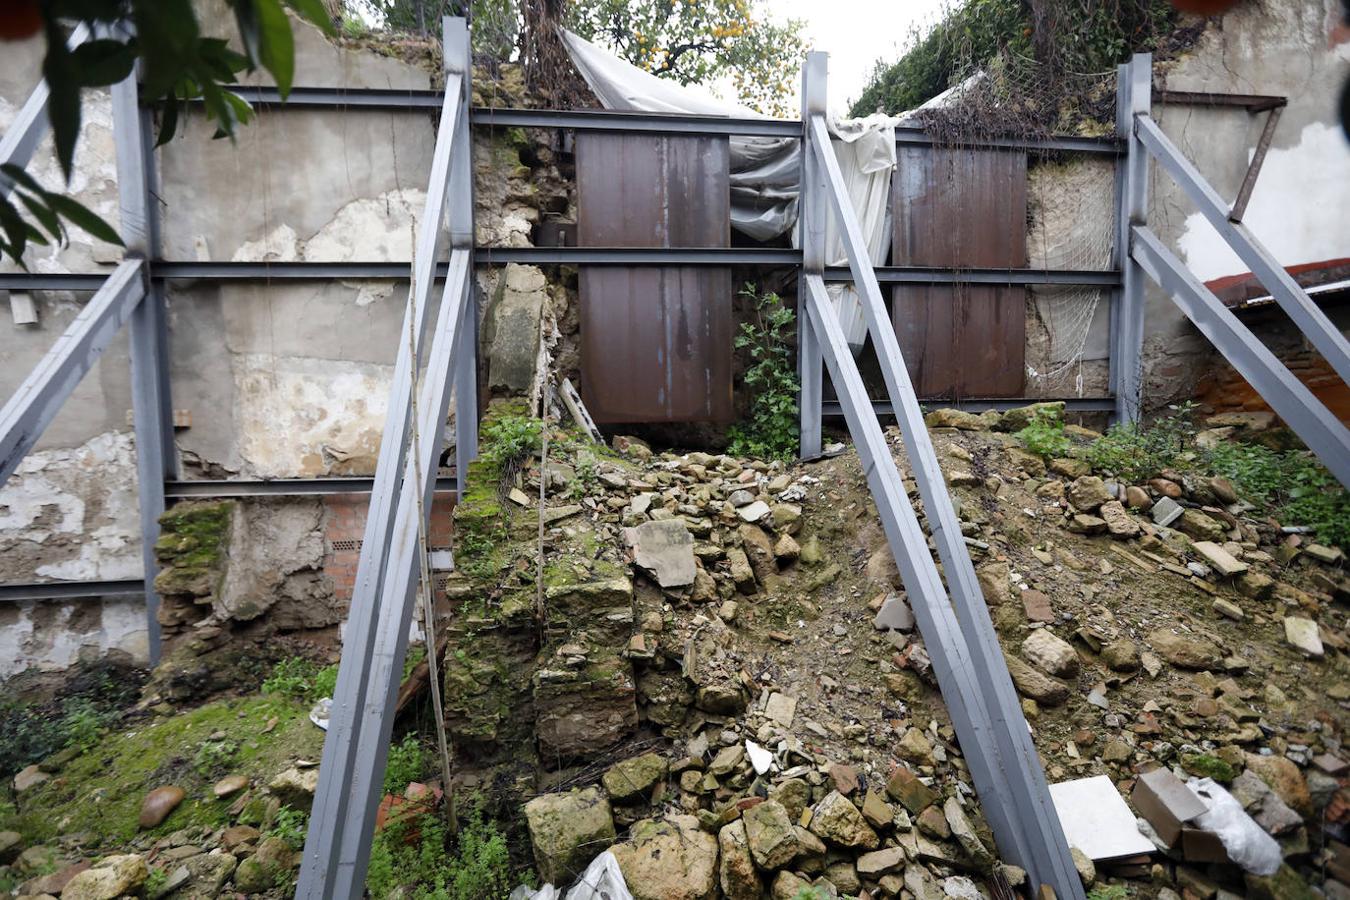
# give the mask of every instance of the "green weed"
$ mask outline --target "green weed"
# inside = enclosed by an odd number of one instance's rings
[[[284,805],[279,809],[266,833],[270,837],[279,837],[287,843],[293,850],[301,850],[304,845],[307,827],[307,815],[302,811]]]
[[[1032,452],[1044,458],[1062,457],[1068,452],[1070,443],[1065,431],[1064,422],[1057,412],[1042,407],[1035,409],[1028,425],[1016,433],[1016,437]]]
[[[795,315],[775,292],[759,293],[753,285],[747,284],[739,294],[753,304],[755,321],[742,323],[734,343],[735,349],[748,352],[749,364],[742,377],[752,393],[749,421],[738,423],[728,430],[729,442],[728,451],[734,455],[764,459],[791,459],[796,457],[799,447],[798,397],[799,383],[793,361],[795,334]]]
[[[400,895],[418,900],[502,900],[511,892],[513,881],[506,839],[494,822],[476,813],[463,825],[457,838],[451,841],[444,824],[437,816],[429,814],[390,823],[374,836],[367,878],[367,888],[371,897],[378,900]]]
[[[384,782],[385,793],[401,795],[410,782],[420,781],[428,767],[428,754],[415,733],[408,733],[401,743],[392,744],[389,749]]]

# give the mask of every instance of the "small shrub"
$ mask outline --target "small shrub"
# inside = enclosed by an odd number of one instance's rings
[[[338,667],[334,665],[322,667],[307,659],[300,657],[291,657],[277,663],[262,684],[261,690],[265,694],[280,694],[301,701],[312,701],[332,696],[335,690]]]
[[[1294,450],[1279,452],[1259,445],[1226,442],[1218,444],[1209,452],[1208,463],[1212,471],[1229,479],[1240,495],[1288,525],[1305,525],[1314,529],[1319,539],[1333,545],[1350,546],[1350,495],[1310,453]]]
[[[480,438],[479,458],[485,461],[500,477],[509,474],[540,444],[543,424],[540,419],[522,415],[504,415],[484,421]]]
[[[1193,419],[1195,404],[1188,402],[1170,407],[1172,414],[1158,418],[1151,425],[1125,424],[1116,425],[1087,449],[1085,457],[1094,470],[1118,477],[1128,482],[1140,482],[1156,476],[1164,469],[1188,469],[1193,467],[1198,457],[1193,448],[1195,430]]]
[[[142,886],[141,895],[148,897],[154,897],[164,888],[168,881],[168,873],[162,868],[154,867],[149,870],[149,874]]]
[[[236,742],[227,740],[219,741],[208,741],[202,743],[197,750],[193,760],[194,769],[204,778],[210,778],[220,773],[230,762],[238,752],[239,746]]]
[[[367,887],[371,897],[379,900],[400,894],[420,900],[504,900],[512,890],[513,882],[507,842],[495,823],[475,813],[462,827],[450,853],[446,850],[450,843],[444,823],[432,813],[392,822],[374,836],[367,876]]]
[[[742,378],[752,393],[749,421],[738,423],[729,429],[729,452],[735,455],[769,459],[793,459],[797,454],[799,443],[798,394],[799,384],[793,359],[795,317],[775,292],[760,293],[748,283],[739,294],[753,303],[755,321],[742,323],[734,344],[737,350],[748,351],[749,363]]]
[[[265,835],[271,837],[279,837],[295,850],[301,850],[304,846],[307,828],[307,815],[302,811],[288,806],[284,806],[279,809]]]
[[[384,782],[385,793],[401,795],[409,783],[420,780],[427,769],[427,754],[416,733],[409,733],[400,743],[392,744],[389,749]]]
[[[1035,409],[1028,425],[1016,433],[1016,437],[1032,452],[1044,458],[1062,457],[1068,452],[1070,444],[1062,418],[1054,411],[1043,407]]]
[[[1088,900],[1126,900],[1129,896],[1129,890],[1123,885],[1115,884],[1113,885],[1098,885],[1088,892],[1087,896]]]
[[[109,716],[101,713],[91,700],[84,698],[73,698],[65,704],[65,715],[62,723],[67,745],[76,747],[82,751],[88,750],[97,744]]]

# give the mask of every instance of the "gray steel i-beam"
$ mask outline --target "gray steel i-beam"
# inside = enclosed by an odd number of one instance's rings
[[[464,327],[459,329],[460,345],[455,352],[455,399],[456,471],[466,482],[470,463],[476,458],[478,450],[478,370],[479,304],[476,280],[470,276]],[[452,153],[450,176],[450,192],[454,199],[448,212],[448,228],[452,247],[472,252],[475,244],[474,215],[473,140],[467,139],[457,143]],[[470,135],[470,104],[472,96],[472,53],[466,20],[459,18],[445,17],[442,22],[444,57],[449,71],[461,73],[462,102],[459,127],[460,134]]]
[[[169,379],[167,316],[162,288],[150,281],[145,298],[133,312],[130,324],[131,382],[137,470],[142,563],[144,574],[149,659],[152,665],[158,662],[162,645],[158,620],[159,598],[153,582],[158,562],[154,550],[160,534],[159,520],[166,507],[164,483],[177,477],[178,470]],[[158,227],[152,194],[155,176],[151,113],[139,105],[137,70],[112,88],[113,123],[118,177],[120,233],[128,254],[147,259],[158,256]]]
[[[1142,358],[1144,317],[1146,302],[1144,276],[1129,252],[1130,227],[1147,223],[1148,201],[1148,155],[1135,134],[1136,117],[1148,114],[1150,108],[1152,71],[1151,54],[1134,54],[1130,62],[1118,66],[1117,89],[1117,134],[1125,143],[1125,158],[1116,171],[1116,208],[1115,239],[1112,255],[1113,264],[1121,269],[1121,284],[1109,309],[1111,350],[1109,357],[1110,381],[1116,401],[1115,421],[1126,424],[1136,422],[1141,414],[1143,377]]]
[[[1155,121],[1145,114],[1136,117],[1136,130],[1139,140],[1168,172],[1237,256],[1270,292],[1273,298],[1345,383],[1350,384],[1350,342],[1261,243],[1255,238],[1244,224],[1229,220],[1229,208],[1193,165],[1167,137]]]
[[[0,485],[4,484],[38,439],[85,374],[89,371],[142,300],[147,290],[146,266],[142,260],[128,260],[118,266],[34,368],[0,410]]]
[[[1186,315],[1316,455],[1343,486],[1350,490],[1350,432],[1208,288],[1146,227],[1133,228],[1132,254],[1146,272],[1167,292]]]
[[[399,335],[391,392],[350,609],[330,721],[320,768],[320,777],[302,860],[296,896],[319,900],[335,896],[341,848],[348,842],[353,816],[350,787],[357,765],[370,766],[372,761],[358,759],[374,660],[376,626],[389,612],[381,606],[383,581],[389,562],[390,541],[396,522],[397,502],[407,454],[413,381],[412,377],[424,355],[431,307],[430,300],[451,180],[451,160],[454,144],[471,140],[468,131],[461,131],[463,98],[460,74],[446,71],[447,89],[438,128],[424,213],[419,222],[409,302]],[[347,884],[345,889],[359,893],[360,885]]]
[[[952,657],[943,693],[948,702],[980,796],[1001,850],[1029,872],[1033,884],[1051,884],[1059,896],[1070,899],[1084,895],[1031,738],[961,532],[956,515],[866,249],[866,244],[831,145],[824,115],[811,115],[808,151],[819,159],[826,178],[829,196],[897,420],[951,593],[950,604],[946,593],[921,595],[931,618],[924,634],[932,651],[933,634],[950,638]],[[863,407],[871,414],[871,404],[862,390],[847,400],[836,382],[851,430]],[[956,633],[948,633],[954,608]],[[984,728],[992,745],[978,740]],[[844,368],[857,372],[850,356]],[[874,415],[868,415],[868,424],[879,428]],[[859,407],[850,418],[848,404]]]
[[[801,268],[799,272],[796,322],[799,389],[799,456],[804,459],[819,457],[822,451],[823,361],[818,337],[807,313],[807,288],[804,278],[806,274],[824,275],[825,265],[827,207],[819,164],[812,154],[803,152],[801,162],[798,237],[801,250]],[[827,94],[828,54],[810,51],[807,55],[802,74],[802,134],[803,148],[810,142],[810,116],[827,112]]]
[[[353,899],[362,897],[396,707],[396,701],[420,573],[419,516],[430,508],[452,388],[455,384],[455,352],[460,346],[459,332],[467,332],[472,263],[470,250],[454,249],[419,401],[419,453],[408,452],[380,597],[381,615],[374,627],[370,683],[360,714],[363,720],[349,790],[348,820],[338,854],[336,878],[327,897]]]

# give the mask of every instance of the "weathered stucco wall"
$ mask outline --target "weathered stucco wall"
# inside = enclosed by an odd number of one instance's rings
[[[374,464],[407,286],[387,283],[178,284],[168,286],[173,407],[189,414],[191,425],[176,432],[187,478],[197,474],[273,477],[370,473]],[[434,141],[434,118],[423,112],[263,112],[231,142],[212,140],[202,120],[191,117],[159,155],[163,258],[192,260],[323,260],[406,261],[409,257]],[[0,491],[0,582],[142,578],[126,338],[123,334],[76,390],[29,459]],[[144,606],[131,598],[56,603],[0,604],[0,679],[30,666],[63,668],[85,654],[118,650],[145,658]],[[334,46],[307,26],[297,26],[297,84],[334,87],[425,88],[432,85],[431,68],[357,49]],[[6,302],[0,302],[0,396],[8,396],[89,298],[87,294],[42,292],[35,295],[39,325],[11,326]],[[77,196],[111,223],[117,224],[116,166],[107,93],[88,95],[73,187]],[[36,272],[106,272],[121,253],[76,231],[66,248],[29,250],[25,261]],[[42,45],[35,41],[6,47],[6,64],[0,72],[0,129],[7,127],[38,78]],[[320,545],[305,554],[321,561],[323,504],[315,500],[260,511],[250,531],[293,533],[299,521]],[[332,588],[316,577],[314,590],[277,594],[280,627],[304,626],[315,609],[328,622]],[[53,189],[63,185],[47,140],[30,170]],[[241,593],[275,593],[265,585]]]
[[[1334,45],[1332,35],[1340,4],[1335,0],[1245,0],[1211,24],[1195,46],[1178,59],[1155,66],[1154,85],[1172,90],[1283,95],[1289,97],[1243,221],[1285,266],[1350,257],[1350,151],[1336,119],[1336,97],[1350,69],[1350,44]],[[1054,379],[1028,374],[1028,392],[1044,395],[1098,395],[1107,392],[1107,304],[1079,292],[1035,291],[1029,304],[1028,365],[1038,372],[1058,372]],[[1104,247],[1092,223],[1103,221],[1099,198],[1111,196],[1111,167],[1095,160],[1033,167],[1029,189],[1033,221],[1028,243],[1032,265],[1088,267],[1079,251]],[[1229,201],[1236,196],[1266,119],[1238,108],[1155,103],[1153,117],[1220,194]],[[1168,297],[1149,283],[1145,324],[1145,402],[1153,408],[1192,394],[1198,382],[1223,362]],[[1149,224],[1203,281],[1248,271],[1165,172],[1154,164],[1150,180]],[[1094,316],[1086,342],[1082,341],[1082,319],[1073,309],[1092,306]],[[1081,360],[1064,365],[1082,346]]]

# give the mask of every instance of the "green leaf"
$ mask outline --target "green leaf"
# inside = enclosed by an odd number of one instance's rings
[[[279,0],[255,0],[259,21],[261,39],[259,61],[272,75],[283,99],[290,93],[294,74],[294,42],[290,21]]]
[[[0,228],[3,228],[8,240],[5,252],[14,260],[22,265],[22,256],[25,250],[27,241],[27,231],[23,219],[7,198],[0,198]]]
[[[177,128],[179,116],[179,102],[176,97],[171,95],[162,102],[159,132],[155,146],[158,147],[168,143],[175,135]]]
[[[94,213],[74,199],[66,196],[52,194],[47,196],[52,210],[73,224],[81,228],[96,238],[120,246],[125,246],[115,230]]]
[[[334,35],[336,31],[332,18],[321,0],[286,0],[286,4],[303,18],[318,27],[327,35]]]
[[[44,189],[21,166],[11,163],[0,165],[0,172],[14,183],[31,191],[40,196],[44,193]]]
[[[62,240],[62,231],[59,218],[50,207],[42,202],[40,197],[33,197],[21,192],[15,192],[20,200],[29,211],[56,240]]]
[[[129,76],[133,69],[136,56],[135,48],[120,41],[108,39],[86,41],[74,50],[72,56],[81,87],[95,87],[116,84]]]
[[[48,20],[46,30],[48,50],[43,64],[43,75],[49,90],[47,114],[59,163],[68,182],[73,169],[73,159],[81,125],[80,77],[66,43],[67,36],[54,21]]]

